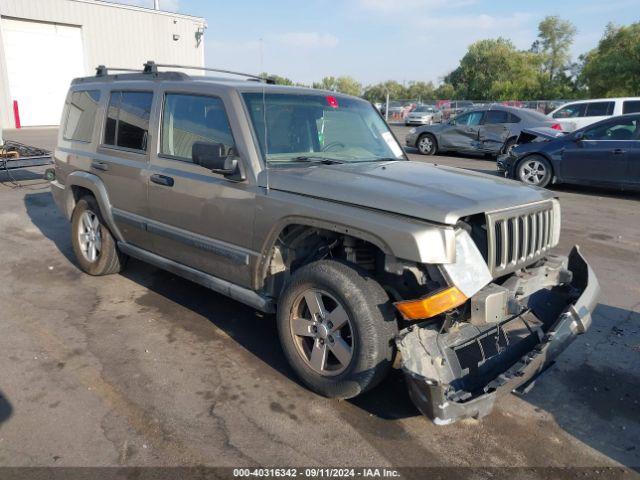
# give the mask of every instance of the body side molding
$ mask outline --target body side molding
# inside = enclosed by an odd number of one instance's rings
[[[273,299],[259,294],[253,291],[192,268],[123,242],[118,242],[118,248],[128,255],[163,269],[199,284],[263,312],[271,313],[275,311],[275,307]]]

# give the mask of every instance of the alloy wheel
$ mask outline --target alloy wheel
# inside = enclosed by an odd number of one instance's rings
[[[427,154],[431,153],[433,148],[433,142],[430,136],[425,136],[420,139],[418,144],[418,148],[422,153]]]
[[[93,263],[97,260],[100,254],[102,246],[102,240],[100,228],[100,222],[98,216],[93,212],[87,209],[81,216],[78,231],[78,238],[81,252],[86,260]]]
[[[351,321],[346,310],[334,296],[322,290],[310,288],[297,297],[293,305],[290,316],[290,330],[299,354],[308,367],[324,376],[335,376],[345,371],[353,358],[354,346],[354,339]]]
[[[520,168],[520,177],[523,182],[528,183],[534,185],[539,185],[542,181],[547,173],[546,167],[540,162],[536,160],[530,160],[524,162]]]

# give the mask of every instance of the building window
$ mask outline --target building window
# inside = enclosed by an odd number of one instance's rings
[[[192,161],[192,147],[195,142],[205,142],[223,145],[225,155],[232,155],[235,150],[235,145],[223,102],[218,97],[182,94],[168,94],[165,96],[162,122],[161,145],[161,154],[185,161]]]
[[[100,91],[96,90],[91,90],[87,91],[73,91],[67,104],[67,110],[66,123],[64,127],[63,134],[64,139],[68,140],[84,142],[91,142],[95,122],[95,118],[100,98]]]
[[[104,144],[142,151],[146,151],[150,115],[153,97],[153,92],[113,91],[111,95],[107,112],[107,119],[105,129]]]

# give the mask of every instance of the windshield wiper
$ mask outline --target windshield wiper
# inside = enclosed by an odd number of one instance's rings
[[[326,157],[318,156],[297,156],[292,161],[296,162],[319,163],[328,165],[337,164],[341,164],[345,162],[335,159]]]

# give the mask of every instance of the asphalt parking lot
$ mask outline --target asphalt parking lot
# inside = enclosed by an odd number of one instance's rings
[[[571,346],[526,397],[508,396],[500,400],[493,414],[481,420],[468,420],[446,427],[437,427],[418,414],[406,394],[401,376],[395,373],[373,391],[352,401],[335,401],[316,396],[297,383],[280,350],[273,318],[260,316],[248,307],[133,259],[123,274],[96,278],[81,273],[74,261],[67,223],[56,210],[39,168],[12,173],[18,189],[6,172],[0,172],[0,279],[0,465],[9,466],[209,465],[214,466],[482,466],[640,466],[640,195],[571,187],[553,187],[563,206],[563,228],[559,251],[565,252],[578,243],[600,279],[602,294],[591,329]],[[424,157],[410,152],[411,159],[494,173],[495,162],[467,157]],[[394,127],[402,142],[407,128]]]

